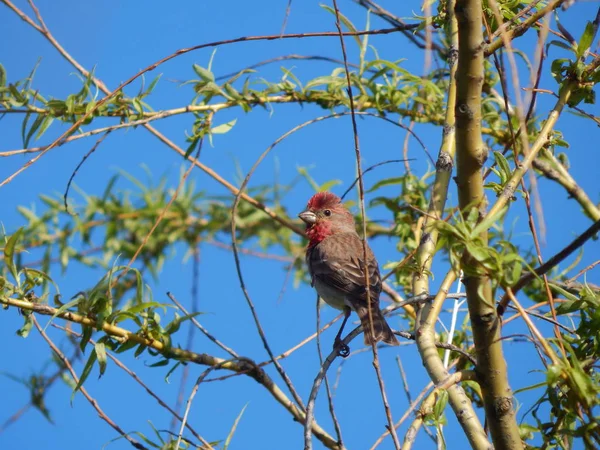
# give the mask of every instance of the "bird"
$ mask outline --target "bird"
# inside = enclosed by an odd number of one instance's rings
[[[363,243],[357,232],[353,215],[344,206],[340,198],[331,192],[319,192],[310,198],[305,211],[301,212],[298,216],[306,225],[305,234],[309,241],[305,257],[311,279],[311,284],[316,290],[320,298],[334,308],[344,311],[344,320],[335,338],[333,346],[340,356],[347,357],[350,349],[341,341],[341,334],[352,311],[356,312],[361,322],[364,332],[364,341],[367,346],[382,341],[391,345],[400,345],[397,339],[383,316],[379,306],[379,300],[382,284],[378,263],[370,247],[366,244],[366,265],[364,256]],[[365,267],[368,271],[369,287],[369,296],[367,292],[365,278]]]

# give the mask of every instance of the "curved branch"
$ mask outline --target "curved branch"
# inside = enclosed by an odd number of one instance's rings
[[[504,35],[504,40],[501,36],[495,39],[485,48],[484,53],[486,57],[491,55],[497,50],[503,47],[506,41],[511,41],[516,38],[521,36],[533,26],[534,26],[536,22],[542,18],[548,13],[553,11],[562,5],[565,0],[553,0],[544,7],[537,11],[524,21],[508,31],[501,30],[500,33]]]
[[[95,399],[91,397],[85,388],[81,385],[80,390],[86,399],[97,412],[100,418],[103,420],[125,439],[135,448],[139,450],[147,450],[149,449],[133,438],[111,419],[105,413]],[[60,350],[48,336],[38,322],[34,315],[32,318],[33,323],[42,337],[47,343],[60,361],[67,368],[76,384],[79,383],[79,379],[72,366],[69,360]]]
[[[448,379],[449,375],[437,350],[435,340],[435,325],[445,299],[449,290],[457,277],[456,273],[451,269],[443,280],[439,290],[431,306],[423,308],[416,333],[416,342],[424,365],[432,381],[437,385]],[[489,443],[485,432],[475,412],[471,402],[460,385],[452,385],[448,390],[449,402],[473,449],[485,450],[489,448]],[[403,450],[407,444],[408,434]],[[411,435],[413,440],[416,432]]]
[[[475,371],[465,370],[448,375],[443,381],[436,385],[435,389],[423,400],[414,420],[407,430],[403,443],[402,450],[410,450],[419,431],[423,424],[425,417],[430,414],[441,391],[446,390],[449,392],[451,388],[457,385],[462,381],[471,380],[476,380],[476,375]]]
[[[70,311],[57,312],[58,310],[48,305],[7,297],[0,297],[0,304],[30,311],[43,315],[57,317],[75,323],[101,330],[108,335],[126,340],[130,340],[153,349],[167,358],[186,361],[196,364],[213,367],[218,366],[231,371],[249,376],[266,388],[273,398],[279,403],[300,423],[304,423],[306,416],[285,394],[266,372],[262,369],[252,360],[243,356],[236,361],[227,361],[208,354],[192,352],[178,348],[168,347],[160,341],[148,338],[120,327],[104,322],[100,322]],[[335,450],[340,450],[336,440],[332,437],[316,423],[311,420],[311,429],[315,436],[328,448]]]

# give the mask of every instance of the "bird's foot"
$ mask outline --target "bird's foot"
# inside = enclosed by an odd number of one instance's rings
[[[342,342],[342,340],[338,338],[334,342],[333,349],[338,351],[337,352],[338,356],[340,356],[344,358],[348,357],[350,353],[350,349],[349,346]]]

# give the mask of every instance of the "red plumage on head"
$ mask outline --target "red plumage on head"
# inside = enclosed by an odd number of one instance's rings
[[[341,199],[333,193],[327,192],[320,192],[311,197],[307,205],[307,209],[312,210],[320,210],[326,208],[333,208],[341,204]]]
[[[307,205],[307,210],[312,211],[318,214],[316,222],[307,224],[306,234],[309,239],[309,248],[315,246],[329,236],[341,232],[355,232],[354,218],[350,212],[343,206],[342,201],[338,196],[329,192],[319,192],[310,199]],[[320,215],[323,211],[327,212],[329,209],[333,214],[328,213],[326,216]]]

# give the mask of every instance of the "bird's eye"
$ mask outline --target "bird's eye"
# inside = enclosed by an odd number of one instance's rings
[[[324,212],[325,216],[331,216],[331,211],[328,209],[327,208]]]

